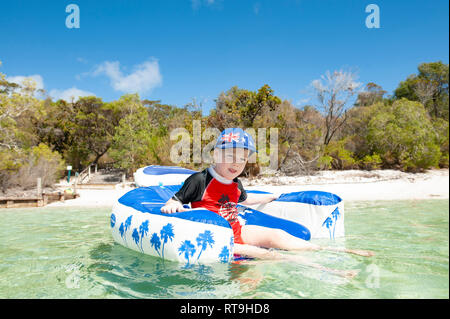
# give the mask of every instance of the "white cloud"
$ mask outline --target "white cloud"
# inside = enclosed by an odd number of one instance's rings
[[[37,90],[42,89],[44,89],[44,82],[42,76],[35,74],[36,75],[24,76],[14,76],[8,77],[5,79],[9,82],[14,83],[21,85],[22,85],[24,80],[26,79],[30,79],[34,81],[36,86],[36,88]]]
[[[67,101],[72,101],[72,97],[76,101],[79,97],[84,96],[95,96],[95,94],[91,92],[82,90],[75,87],[63,90],[53,89],[47,94],[54,99],[58,100],[59,99],[63,99]],[[44,90],[45,86],[44,85],[44,81],[41,75],[35,74],[36,75],[24,76],[12,76],[5,78],[9,82],[16,83],[22,85],[24,80],[30,79],[34,81],[36,90]],[[40,92],[35,93],[35,97],[41,99],[45,99],[46,95]]]
[[[221,1],[219,0],[191,0],[191,4],[193,9],[196,10],[203,5],[210,6],[212,6],[219,3]]]
[[[68,102],[71,102],[73,97],[74,102],[78,100],[80,98],[78,97],[87,96],[95,96],[95,94],[91,92],[81,90],[75,87],[70,88],[65,90],[62,90],[54,89],[49,92],[49,96],[50,96],[56,100],[62,99]]]
[[[300,106],[305,105],[311,101],[311,98],[305,98],[298,100],[296,104],[298,106]]]
[[[152,59],[141,64],[137,65],[133,68],[133,72],[125,76],[120,69],[120,62],[116,61],[110,62],[111,61],[106,61],[99,65],[91,74],[94,76],[105,74],[110,80],[111,86],[117,91],[128,93],[140,93],[140,94],[149,92],[162,84],[162,76],[159,69],[158,60]]]
[[[81,57],[77,57],[76,60],[77,62],[81,63],[86,64],[88,63],[87,59]]]

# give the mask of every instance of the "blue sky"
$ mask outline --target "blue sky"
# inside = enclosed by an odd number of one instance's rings
[[[203,104],[203,111],[207,113],[220,93],[236,85],[241,88],[256,90],[267,82],[274,90],[276,95],[301,108],[311,97],[310,83],[329,70],[350,69],[357,72],[361,83],[376,82],[391,94],[400,81],[416,71],[419,63],[437,61],[448,63],[449,3],[443,0],[424,1],[336,0],[254,0],[191,0],[167,1],[109,0],[29,1],[17,0],[8,2],[2,1],[0,9],[0,71],[12,80],[19,80],[25,76],[33,76],[46,91],[54,97],[92,93],[106,101],[114,100],[128,92],[138,91],[143,98],[160,100],[164,103],[182,106],[195,99]],[[380,29],[366,28],[366,6],[373,3],[380,7]],[[70,4],[77,4],[80,10],[80,28],[66,28],[66,6]]]

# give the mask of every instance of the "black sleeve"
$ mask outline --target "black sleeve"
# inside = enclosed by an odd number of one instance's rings
[[[238,187],[241,192],[238,202],[242,202],[246,200],[247,198],[247,194],[240,180],[238,178]]]
[[[202,172],[198,172],[200,173],[195,173],[187,178],[183,184],[181,188],[172,198],[172,199],[180,201],[183,204],[187,204],[191,202],[196,200],[201,193],[203,180]]]

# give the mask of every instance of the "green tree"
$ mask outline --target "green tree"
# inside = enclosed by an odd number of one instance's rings
[[[250,92],[248,101],[241,106],[243,106],[240,110],[240,115],[242,119],[243,123],[245,127],[252,127],[256,117],[261,116],[265,112],[275,111],[280,105],[282,100],[273,94],[274,92],[269,85],[265,84],[255,92]]]
[[[140,167],[147,165],[155,160],[152,154],[151,149],[154,142],[152,128],[149,121],[147,109],[142,104],[137,94],[129,94],[121,97],[119,102],[122,106],[125,116],[119,122],[119,124],[115,131],[109,155],[114,159],[116,167],[124,169],[130,174]]]
[[[368,127],[368,123],[376,113],[377,109],[385,102],[379,102],[373,105],[354,107],[348,110],[347,115],[348,118],[341,131],[338,137],[340,140],[345,139],[345,148],[351,152],[355,159],[359,160],[367,156],[371,156],[371,149],[367,141]]]
[[[377,108],[376,113],[371,119],[368,124],[367,140],[373,153],[379,154],[385,164],[407,170],[419,170],[437,166],[441,155],[440,149],[436,142],[436,138],[435,131],[428,115],[423,105],[417,102],[402,99],[394,102],[392,105],[386,104],[379,104]]]
[[[90,153],[84,143],[78,143],[75,136],[76,130],[76,126],[74,122],[75,114],[73,104],[62,100],[54,102],[49,98],[44,101],[44,115],[40,117],[35,117],[32,119],[40,143],[43,143],[50,146],[54,150],[63,155],[64,159],[74,167],[74,169],[81,168],[86,161]]]
[[[0,94],[0,148],[15,149],[17,150],[24,147],[32,147],[37,141],[37,140],[31,120],[34,116],[39,116],[43,109],[43,103],[34,96],[36,91],[36,83],[30,79],[25,79],[21,85],[12,85],[6,81],[2,82],[3,88]],[[5,76],[0,73],[0,79],[4,80]]]
[[[448,118],[449,114],[449,65],[438,61],[439,62],[423,63],[418,66],[418,74],[410,75],[406,80],[401,82],[394,93],[394,98],[397,99],[406,98],[413,101],[420,101],[426,108],[429,114],[435,118]]]
[[[366,84],[365,91],[358,93],[358,96],[354,106],[369,106],[382,101],[386,92],[386,91],[382,89],[382,87],[372,82],[370,82]]]
[[[118,123],[117,112],[106,106],[99,97],[89,96],[91,97],[82,97],[73,104],[74,114],[72,130],[72,134],[74,137],[74,142],[85,147],[94,157],[93,163],[97,163],[100,157],[104,155],[108,150],[112,142],[112,139],[115,133],[115,128],[114,124]]]
[[[26,79],[20,84],[12,84],[5,80],[6,76],[0,73],[0,188],[4,191],[11,186],[18,186],[24,188],[36,186],[36,178],[41,176],[44,187],[53,184],[60,176],[64,166],[64,162],[58,152],[53,150],[47,145],[39,143],[39,136],[35,125],[36,121],[43,121],[45,117],[45,106],[47,101],[38,100],[35,96],[37,91],[35,82],[30,79]]]
[[[18,88],[19,88],[19,85],[16,83],[9,82],[6,80],[6,76],[4,74],[0,73],[0,94],[8,94]],[[1,65],[1,60],[0,62],[0,67]]]
[[[222,130],[228,127],[240,127],[249,128],[254,127],[254,123],[257,117],[261,116],[266,112],[274,111],[280,106],[281,100],[273,94],[274,92],[269,85],[265,84],[256,92],[238,88],[235,86],[226,92],[222,92],[216,101],[216,109],[211,112],[210,120],[209,123],[220,130]]]
[[[440,148],[441,153],[441,157],[439,161],[439,166],[449,168],[449,121],[439,118],[433,121],[433,125],[435,133],[436,143]]]

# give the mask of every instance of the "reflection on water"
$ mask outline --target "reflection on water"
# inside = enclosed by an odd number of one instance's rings
[[[313,241],[319,244],[373,250],[377,255],[370,258],[324,251],[303,253],[309,260],[330,268],[359,270],[358,276],[350,280],[302,265],[290,262],[241,261],[230,265],[222,264],[194,265],[187,269],[180,264],[141,254],[114,243],[109,232],[109,209],[63,208],[14,209],[2,210],[2,221],[0,225],[0,298],[7,298],[448,298],[448,248],[448,200],[431,200],[427,201],[410,201],[358,202],[346,203],[346,238],[331,242],[326,239]]]
[[[221,264],[203,265],[194,265],[187,269],[178,263],[167,261],[154,257],[140,254],[114,243],[100,244],[94,247],[89,253],[92,259],[92,263],[88,269],[92,280],[96,281],[100,285],[110,294],[120,297],[155,298],[227,298],[233,291],[233,283],[230,279],[230,270],[228,265]]]

